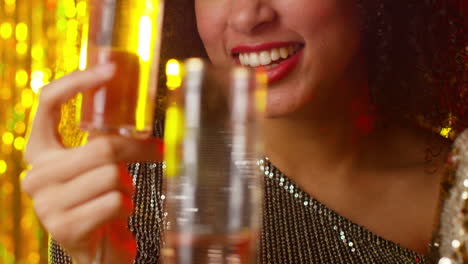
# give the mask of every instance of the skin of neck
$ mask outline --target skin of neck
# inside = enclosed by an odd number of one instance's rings
[[[352,65],[342,79],[332,85],[327,85],[328,89],[322,88],[327,91],[334,91],[327,93],[322,93],[298,110],[285,116],[264,119],[264,133],[265,152],[272,162],[287,175],[299,175],[310,174],[313,167],[315,176],[325,175],[328,180],[333,175],[340,177],[350,175],[353,170],[358,167],[360,158],[367,149],[369,138],[373,132],[375,116],[371,111],[369,95],[365,74],[362,67],[356,67]]]
[[[442,177],[442,164],[449,151],[450,142],[431,132],[401,118],[395,120],[384,119],[384,125],[377,124],[382,120],[372,109],[365,71],[351,70],[339,81],[320,90],[334,91],[313,99],[306,105],[291,114],[274,118],[265,118],[263,135],[265,146],[265,154],[275,166],[308,193],[340,214],[389,240],[393,241],[422,254],[426,253],[436,218],[440,182]],[[428,142],[436,149],[440,149],[441,154],[428,164],[426,159]],[[428,165],[440,169],[435,173],[426,173]],[[364,69],[354,66],[349,69]]]

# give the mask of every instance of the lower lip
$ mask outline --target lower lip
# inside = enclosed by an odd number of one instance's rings
[[[279,81],[286,77],[290,72],[292,72],[297,65],[303,53],[303,49],[297,52],[297,53],[285,60],[275,67],[270,69],[265,69],[268,77],[268,83],[271,84]]]

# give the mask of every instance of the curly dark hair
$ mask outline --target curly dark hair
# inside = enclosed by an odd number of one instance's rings
[[[436,131],[448,127],[452,128],[450,137],[454,137],[468,126],[468,89],[466,85],[466,58],[468,49],[464,30],[467,22],[462,0],[408,0],[404,1],[386,0],[358,0],[357,6],[364,18],[364,46],[367,60],[370,92],[377,111],[384,119],[409,119],[414,120]],[[164,62],[170,58],[207,57],[197,31],[194,10],[194,0],[172,0],[166,2],[164,22],[164,34],[161,52],[162,56],[158,116],[163,117],[165,90]]]
[[[468,125],[468,90],[466,84],[466,64],[467,45],[465,31],[467,19],[462,6],[463,0],[409,0],[405,1],[383,0],[361,0],[361,9],[365,18],[365,40],[369,78],[369,84],[371,95],[380,113],[392,117],[405,117],[417,120],[436,131],[448,127],[452,128],[451,138],[455,136]]]

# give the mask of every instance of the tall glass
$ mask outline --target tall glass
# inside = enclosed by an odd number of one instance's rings
[[[165,203],[167,212],[164,249],[162,251],[163,264],[190,264],[255,263],[256,257],[258,236],[261,225],[263,183],[257,163],[262,151],[262,142],[259,134],[266,93],[266,78],[263,74],[255,73],[246,68],[216,69],[199,59],[189,59],[184,66],[185,74],[182,87],[173,92],[166,115],[165,148],[166,169],[165,173],[166,195]]]
[[[101,134],[116,134],[130,137],[141,138],[149,137],[152,132],[157,84],[164,0],[89,0],[88,5],[89,22],[84,28],[87,39],[84,43],[80,60],[80,69],[111,62],[117,67],[113,78],[98,88],[88,90],[83,93],[80,114],[80,127],[92,135]],[[99,264],[109,262],[108,257],[105,251],[108,238],[108,230],[105,228],[96,252],[93,264]]]
[[[88,131],[99,133],[109,133],[135,137],[146,137],[151,134],[156,90],[157,86],[159,51],[164,0],[90,0],[89,9],[89,17],[88,38],[86,49],[86,68],[102,63],[111,62],[116,65],[116,73],[112,79],[97,89],[92,89],[83,93],[80,123],[81,128]]]

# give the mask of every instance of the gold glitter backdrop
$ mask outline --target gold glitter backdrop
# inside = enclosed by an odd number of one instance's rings
[[[86,19],[87,0],[0,0],[0,264],[25,264],[48,263],[48,235],[41,227],[34,214],[31,200],[21,192],[20,182],[27,166],[22,157],[39,90],[47,83],[77,69],[80,63],[80,48],[83,41],[82,29]],[[84,142],[86,138],[76,125],[75,110],[77,99],[73,99],[62,108],[62,121],[59,127],[65,146],[76,146]],[[441,134],[447,137],[450,133],[450,128],[444,128]]]
[[[86,17],[86,0],[0,0],[0,264],[24,264],[47,263],[48,235],[40,226],[33,212],[31,200],[20,190],[20,182],[26,168],[26,165],[22,158],[30,122],[39,91],[45,84],[78,68],[82,38],[81,30]],[[66,146],[79,145],[83,137],[75,125],[75,100],[63,107],[63,118],[60,128]]]

